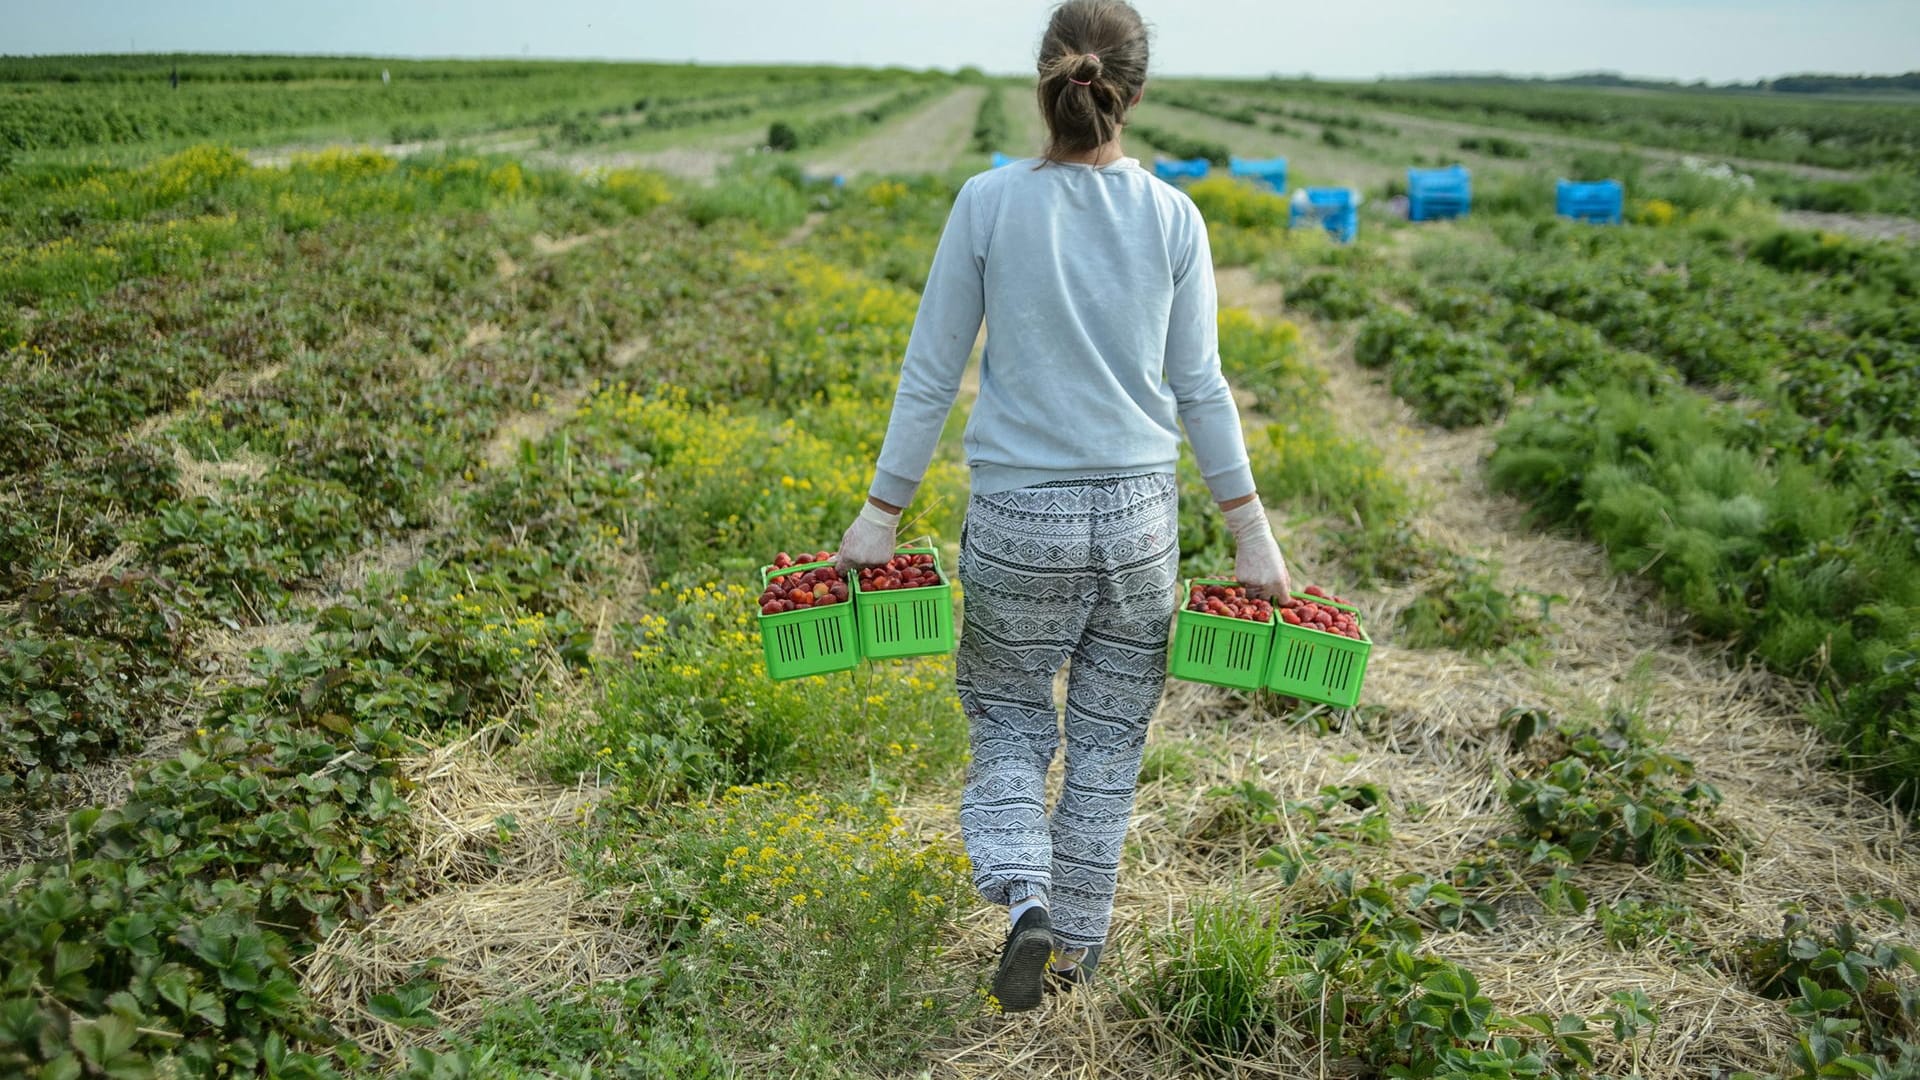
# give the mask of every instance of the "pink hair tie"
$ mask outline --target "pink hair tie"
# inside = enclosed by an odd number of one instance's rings
[[[1071,78],[1070,75],[1069,82],[1075,85],[1084,86],[1091,86],[1091,80],[1084,81]],[[1098,61],[1097,54],[1085,54],[1092,59]]]

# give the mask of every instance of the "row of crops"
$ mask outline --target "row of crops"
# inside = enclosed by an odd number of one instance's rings
[[[1368,84],[1310,83],[1273,80],[1244,86],[1270,99],[1384,107],[1451,119],[1558,132],[1704,154],[1722,154],[1842,168],[1914,167],[1920,160],[1920,142],[1916,141],[1913,104],[1872,98],[1802,100],[1775,94],[1716,94],[1697,92],[1614,92],[1568,87],[1384,82]]]
[[[1891,791],[1910,792],[1920,772],[1913,740],[1920,722],[1920,455],[1915,452],[1920,324],[1915,322],[1920,259],[1911,248],[1801,232],[1736,227],[1710,212],[1659,227],[1616,229],[1498,218],[1473,228],[1473,244],[1448,231],[1402,262],[1363,249],[1311,264],[1276,266],[1293,282],[1292,303],[1354,327],[1356,361],[1381,370],[1426,420],[1451,427],[1505,421],[1490,469],[1496,484],[1535,503],[1543,520],[1582,527],[1609,545],[1621,570],[1647,573],[1694,615],[1702,633],[1735,641],[1777,669],[1829,688],[1818,717],[1843,756]]]
[[[1609,545],[1620,570],[1649,574],[1695,616],[1702,633],[1736,642],[1774,668],[1824,687],[1816,718],[1843,758],[1906,799],[1920,773],[1920,493],[1916,430],[1920,257],[1911,246],[1777,228],[1732,185],[1668,174],[1641,186],[1634,217],[1651,228],[1597,229],[1499,212],[1532,208],[1498,189],[1480,204],[1495,216],[1427,239],[1406,259],[1363,249],[1338,255],[1273,257],[1266,269],[1290,282],[1289,303],[1353,327],[1357,362],[1384,371],[1394,389],[1429,421],[1449,427],[1505,421],[1491,466],[1495,484],[1535,502],[1542,520],[1581,527]],[[1216,217],[1259,219],[1239,194],[1216,200]],[[1195,98],[1184,107],[1225,118],[1223,100]]]
[[[1821,115],[1861,118],[1878,134],[1834,159],[1855,172],[1802,174],[1789,167],[1805,144],[1792,128],[1784,128],[1773,151],[1736,140],[1701,137],[1699,96],[1684,97],[1680,112],[1691,119],[1672,130],[1614,124],[1628,100],[1597,91],[1564,91],[1593,114],[1567,118],[1559,126],[1532,123],[1496,111],[1483,113],[1453,102],[1447,90],[1411,86],[1389,95],[1392,83],[1374,87],[1207,81],[1175,83],[1156,92],[1151,101],[1222,122],[1205,133],[1159,120],[1133,131],[1157,149],[1176,157],[1206,157],[1224,164],[1233,144],[1251,139],[1272,146],[1276,135],[1287,141],[1282,153],[1337,151],[1357,162],[1446,165],[1472,154],[1492,173],[1526,178],[1535,186],[1556,176],[1617,177],[1635,191],[1654,186],[1683,189],[1697,199],[1718,186],[1712,154],[1751,154],[1760,160],[1740,165],[1753,192],[1786,209],[1902,215],[1920,214],[1920,174],[1900,133],[1912,128],[1920,110],[1905,104],[1843,102],[1821,108]],[[1776,108],[1790,115],[1807,105],[1748,95],[1740,107],[1784,125],[1794,121],[1774,118]],[[1698,154],[1704,177],[1665,167],[1655,155]],[[1523,189],[1516,181],[1487,193],[1524,200]],[[1316,176],[1318,182],[1346,184],[1350,176]],[[1523,93],[1509,88],[1485,92],[1506,95]]]
[[[0,63],[0,152],[23,153],[119,145],[331,135],[404,141],[523,127],[564,127],[562,142],[603,141],[624,123],[645,130],[666,130],[834,97],[880,92],[911,82],[945,81],[889,69],[721,68],[690,65],[558,63],[355,61],[286,58],[260,59],[191,57],[126,58],[119,64],[56,58],[15,58]]]

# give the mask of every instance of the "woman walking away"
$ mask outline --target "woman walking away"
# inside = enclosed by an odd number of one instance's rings
[[[1037,96],[1050,133],[1045,156],[973,177],[961,188],[938,247],[913,330],[868,502],[840,542],[839,561],[853,567],[880,564],[894,554],[899,516],[925,473],[983,318],[988,328],[978,395],[965,434],[972,489],[961,532],[958,572],[966,598],[956,680],[972,743],[960,818],[977,885],[988,902],[1009,907],[1011,927],[992,986],[1004,1011],[1031,1010],[1046,990],[1087,980],[1105,944],[1147,727],[1162,694],[1178,560],[1176,466],[1182,426],[1237,542],[1236,576],[1251,592],[1272,597],[1288,592],[1288,573],[1255,490],[1236,407],[1220,370],[1216,339],[1216,294],[1205,223],[1191,200],[1122,154],[1121,128],[1147,82],[1148,40],[1138,12],[1118,0],[1071,0],[1054,9],[1039,51]],[[1061,738],[1053,694],[1055,674],[1069,660],[1064,789],[1049,813],[1043,787]]]

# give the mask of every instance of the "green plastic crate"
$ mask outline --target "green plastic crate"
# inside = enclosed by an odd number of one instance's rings
[[[1306,701],[1347,708],[1357,705],[1372,644],[1363,624],[1359,626],[1360,640],[1278,622],[1265,685],[1276,692]],[[1351,613],[1359,624],[1358,609],[1304,593],[1293,593],[1294,598],[1313,601]]]
[[[938,550],[929,547],[899,548],[895,554],[932,555],[934,568],[945,580],[939,586],[870,592],[860,590],[856,576],[851,590],[857,614],[860,649],[866,659],[885,659],[952,652],[955,642],[952,586],[950,577],[941,565]]]
[[[851,669],[859,663],[860,653],[852,585],[848,602],[758,617],[767,674],[776,681]],[[774,578],[816,568],[818,564],[803,564],[777,571],[770,566],[762,569],[763,590]]]
[[[1236,581],[1224,579],[1190,579],[1182,583],[1169,657],[1169,672],[1173,677],[1239,689],[1258,689],[1265,684],[1270,653],[1274,638],[1274,624],[1194,612],[1186,608],[1195,585],[1239,585]]]

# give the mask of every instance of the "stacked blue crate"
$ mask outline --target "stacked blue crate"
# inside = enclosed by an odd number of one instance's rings
[[[1624,187],[1619,180],[1580,182],[1561,179],[1557,184],[1556,211],[1559,216],[1596,224],[1621,224],[1623,219],[1624,199]]]
[[[1306,222],[1317,222],[1340,243],[1351,243],[1357,238],[1357,210],[1362,200],[1358,192],[1350,188],[1307,188],[1296,191],[1292,199],[1290,225],[1295,228]]]
[[[1466,216],[1471,207],[1471,179],[1469,171],[1461,164],[1445,168],[1408,168],[1408,218],[1415,222],[1440,220]]]
[[[1232,157],[1229,164],[1230,174],[1235,177],[1244,178],[1266,186],[1270,190],[1277,193],[1285,191],[1288,168],[1287,158],[1247,159]]]
[[[1206,158],[1180,159],[1158,158],[1153,165],[1156,177],[1171,183],[1179,183],[1183,181],[1203,179],[1208,175],[1210,164]]]
[[[998,151],[994,151],[991,156],[991,167],[996,169],[1007,165],[1018,159],[1004,153]]]

